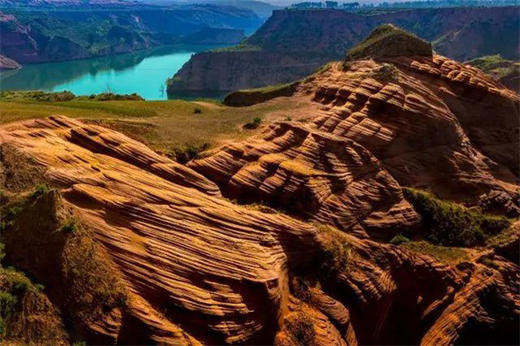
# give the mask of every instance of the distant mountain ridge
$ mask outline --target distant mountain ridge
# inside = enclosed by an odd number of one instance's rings
[[[99,8],[84,10],[80,7],[65,5],[49,9],[46,5],[23,8],[5,7],[0,9],[0,54],[21,63],[32,63],[69,60],[129,52],[166,44],[183,43],[190,37],[190,43],[225,44],[236,44],[244,38],[244,32],[254,31],[264,21],[251,11],[227,6],[203,5],[189,5],[169,7],[138,5],[123,8],[106,6],[107,3],[116,4],[121,3],[108,0]],[[89,0],[87,4],[101,3],[101,0]],[[27,0],[28,4],[36,0]],[[55,3],[63,4],[64,0]],[[79,0],[69,0],[75,3]]]
[[[43,6],[47,5],[58,6],[84,5],[111,5],[115,4],[122,5],[128,5],[137,4],[137,1],[127,0],[0,0],[0,6]]]
[[[169,82],[169,93],[215,90],[226,91],[266,86],[265,85],[291,82],[302,78],[329,61],[343,58],[344,52],[370,33],[372,29],[382,24],[391,23],[403,28],[432,43],[434,50],[438,53],[460,61],[464,61],[479,56],[494,54],[500,54],[507,59],[518,60],[520,53],[520,43],[517,30],[520,26],[519,7],[471,7],[463,8],[412,9],[373,15],[365,15],[339,10],[282,10],[274,11],[273,15],[258,31],[239,46],[224,51],[195,54]]]

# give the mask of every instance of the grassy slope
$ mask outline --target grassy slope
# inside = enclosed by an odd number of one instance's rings
[[[499,54],[493,55],[485,56],[473,59],[466,62],[468,64],[478,68],[487,73],[492,75],[494,78],[499,79],[516,72],[517,74],[520,70],[520,63],[502,58]]]
[[[58,114],[95,122],[118,130],[136,139],[143,141],[157,151],[167,153],[179,147],[199,146],[205,143],[214,146],[229,140],[238,139],[251,135],[251,131],[244,130],[242,126],[257,117],[262,118],[270,113],[290,108],[291,104],[284,100],[256,105],[252,107],[242,108],[230,108],[214,102],[190,102],[179,100],[150,102],[142,101],[103,101],[75,100],[63,102],[40,102],[32,100],[23,99],[8,101],[0,99],[0,124],[27,119],[40,118]],[[195,113],[195,109],[200,109],[201,113]]]

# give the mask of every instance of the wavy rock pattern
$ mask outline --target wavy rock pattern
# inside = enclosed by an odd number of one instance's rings
[[[313,248],[314,227],[278,214],[265,214],[239,207],[209,194],[218,195],[218,189],[207,180],[189,169],[155,155],[147,148],[118,133],[61,117],[53,117],[47,120],[38,120],[8,126],[0,130],[0,143],[13,145],[47,168],[46,177],[60,187],[65,199],[80,212],[82,220],[91,229],[121,273],[130,291],[129,316],[115,317],[114,326],[106,325],[92,327],[99,332],[112,336],[114,330],[123,330],[120,342],[166,343],[171,344],[258,342],[270,343],[278,326],[275,318],[283,309],[288,258],[294,257],[294,264],[306,259],[301,254]],[[137,329],[132,329],[127,321],[133,321]],[[179,180],[180,170],[185,181]]]
[[[395,229],[396,225],[406,228],[417,222],[417,218],[399,191],[399,185],[427,188],[444,197],[477,201],[479,196],[494,190],[513,193],[518,183],[515,173],[518,166],[518,132],[519,97],[479,71],[439,56],[389,59],[398,69],[386,63],[369,60],[333,64],[325,71],[310,79],[300,87],[299,96],[309,99],[310,106],[322,105],[308,123],[274,123],[259,140],[225,146],[211,156],[191,162],[189,166],[219,184],[224,195],[245,202],[266,201],[309,219],[319,220],[356,233],[384,237],[382,229]],[[482,118],[492,110],[493,118]],[[474,113],[478,120],[470,119]]]
[[[346,235],[351,251],[348,270],[324,281],[322,287],[313,287],[310,300],[304,302],[293,296],[289,281],[293,271],[315,276],[314,253],[323,240],[314,226],[277,213],[265,213],[231,203],[219,197],[219,189],[202,175],[156,155],[144,146],[116,132],[62,117],[6,125],[0,128],[0,148],[7,144],[44,166],[46,178],[56,186],[68,205],[74,208],[120,274],[129,292],[126,311],[116,311],[90,328],[118,343],[203,344],[233,343],[293,345],[298,342],[294,328],[303,313],[312,329],[312,340],[318,345],[343,345],[399,343],[448,344],[455,342],[471,343],[498,330],[503,334],[487,341],[509,342],[518,323],[520,300],[518,289],[520,267],[499,256],[503,249],[488,250],[455,267],[399,247]],[[255,174],[274,165],[277,171],[271,182],[257,189],[267,197],[280,178],[289,176],[279,197],[289,196],[300,188],[311,192],[313,186],[334,186],[345,184],[348,192],[332,194],[322,203],[316,198],[316,213],[325,219],[337,212],[326,213],[327,208],[349,206],[366,217],[354,227],[375,230],[368,220],[386,230],[389,225],[407,222],[405,210],[411,210],[401,197],[398,184],[367,149],[354,141],[316,130],[316,125],[281,123],[269,128],[266,138],[251,142],[246,152],[241,145],[235,154],[236,176],[248,181],[254,174],[243,170],[249,166]],[[226,154],[213,156],[214,162],[228,167],[225,160],[233,155],[228,146]],[[389,210],[380,206],[388,202]]]
[[[192,162],[190,166],[221,186],[226,196],[244,202],[264,201],[290,211],[311,220],[332,224],[342,229],[351,229],[359,235],[365,236],[368,231],[374,236],[388,237],[394,233],[385,234],[379,231],[395,232],[413,225],[419,219],[411,207],[403,198],[399,185],[381,166],[380,162],[363,146],[351,140],[320,131],[314,127],[301,124],[284,122],[273,125],[261,140],[235,145],[229,145],[213,156]]]

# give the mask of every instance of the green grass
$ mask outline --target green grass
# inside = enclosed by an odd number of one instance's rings
[[[469,209],[459,204],[439,199],[432,194],[424,191],[405,187],[404,192],[405,196],[412,204],[416,210],[422,217],[422,221],[426,234],[426,239],[432,243],[437,245],[450,246],[458,246],[471,247],[483,244],[486,239],[501,232],[509,227],[511,223],[507,218],[503,217],[485,214],[478,210]]]
[[[360,43],[349,50],[347,54],[347,60],[353,60],[367,58],[376,58],[397,56],[404,55],[417,55],[432,56],[432,50],[431,45],[416,36],[393,25],[389,24],[385,24],[374,29],[368,37]]]
[[[32,196],[34,198],[38,198],[38,197],[48,193],[50,190],[49,186],[45,184],[37,184],[34,189]]]
[[[279,91],[287,88],[294,84],[295,83],[283,83],[281,84],[271,85],[259,88],[245,89],[240,90],[240,92],[247,94],[255,94],[259,93],[260,94],[264,94]]]
[[[397,234],[399,235],[394,236],[390,241],[391,244],[398,245],[409,242],[410,240],[409,238],[401,234]]]
[[[23,303],[24,297],[29,291],[33,292],[36,294],[40,294],[40,290],[22,273],[12,268],[2,268],[0,265],[0,339],[7,336],[10,319],[14,314],[20,313],[21,304]]]
[[[238,90],[227,95],[224,99],[223,103],[228,106],[239,107],[249,106],[267,101],[274,98],[282,96],[291,96],[295,91],[300,82],[294,82],[282,84],[272,85],[259,88]]]
[[[492,75],[495,79],[499,79],[514,73],[520,73],[520,63],[509,60],[503,58],[498,54],[496,55],[484,56],[470,60],[466,62],[468,64],[478,68],[484,72]]]
[[[342,232],[336,229],[326,225],[317,225],[318,229],[321,233],[321,239],[317,261],[320,265],[320,271],[322,275],[333,277],[347,270],[350,252],[348,244]]]
[[[467,252],[463,249],[455,247],[448,247],[436,245],[430,243],[426,241],[411,241],[409,242],[403,242],[400,246],[419,253],[429,255],[435,258],[440,261],[448,263],[457,263],[464,260],[468,259]]]
[[[148,145],[157,151],[166,154],[192,147],[200,147],[207,143],[212,147],[231,140],[238,140],[243,139],[251,135],[251,131],[244,130],[243,125],[252,121],[257,117],[263,118],[270,113],[292,108],[291,102],[283,101],[272,103],[255,105],[251,107],[231,108],[214,101],[185,101],[181,100],[161,101],[96,101],[79,99],[63,102],[41,102],[28,98],[20,98],[8,100],[0,98],[0,108],[2,112],[0,119],[0,124],[36,118],[43,118],[53,115],[62,115],[96,123],[121,132]],[[194,109],[200,109],[201,113],[194,114]]]

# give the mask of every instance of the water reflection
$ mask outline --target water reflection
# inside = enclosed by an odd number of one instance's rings
[[[174,75],[190,57],[193,53],[214,48],[216,46],[198,45],[177,45],[135,52],[130,54],[63,62],[26,65],[23,69],[16,71],[0,71],[0,90],[33,90],[56,91],[69,90],[78,95],[88,95],[108,91],[119,93],[130,93],[137,92],[146,99],[159,100],[167,98],[165,85],[166,79]]]

